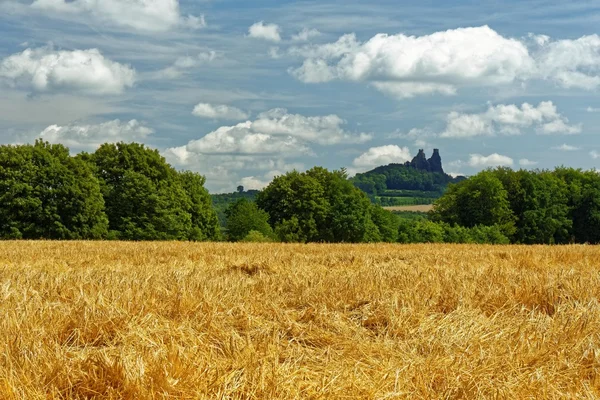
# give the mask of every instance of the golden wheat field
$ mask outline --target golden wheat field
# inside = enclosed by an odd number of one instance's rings
[[[444,245],[328,245],[57,242],[1,242],[0,247],[0,398],[5,399],[177,399],[314,399],[501,398],[600,398],[600,248],[591,246],[541,247]]]

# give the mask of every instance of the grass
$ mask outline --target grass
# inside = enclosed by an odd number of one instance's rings
[[[0,399],[114,398],[157,399],[307,399],[494,398],[527,399],[600,397],[600,248],[595,246],[545,247],[443,245],[327,245],[52,242],[1,242],[0,247]]]

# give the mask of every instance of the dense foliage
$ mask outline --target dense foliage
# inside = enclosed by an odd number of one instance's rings
[[[91,239],[108,238],[130,240],[215,240],[219,234],[217,217],[211,205],[210,197],[204,187],[204,177],[190,172],[179,173],[169,166],[156,150],[151,150],[140,144],[104,144],[93,154],[84,153],[72,158],[67,147],[38,141],[34,145],[0,146],[0,238]]]
[[[395,239],[396,230],[393,215],[377,206],[372,205],[364,193],[352,185],[344,171],[329,171],[320,167],[315,167],[304,173],[295,171],[275,178],[272,183],[257,195],[257,204],[269,214],[269,220],[280,240],[288,242],[372,242]]]
[[[407,190],[431,192],[441,194],[449,183],[455,183],[464,179],[464,177],[454,178],[444,173],[438,172],[432,172],[418,169],[402,164],[388,164],[390,165],[378,167],[369,172],[357,174],[352,180],[355,186],[369,194],[377,195],[389,190]]]
[[[232,193],[212,194],[210,196],[212,200],[213,206],[217,214],[218,219],[221,227],[226,229],[227,221],[226,211],[232,204],[241,199],[245,199],[252,202],[255,201],[256,196],[259,191],[257,190],[252,190],[244,191],[243,186],[239,186],[237,191]]]
[[[108,221],[104,211],[104,202],[98,181],[94,176],[90,167],[81,160],[71,157],[67,148],[61,145],[53,145],[37,140],[34,145],[11,146],[0,146],[0,238],[27,239],[97,239],[107,236]]]
[[[600,243],[600,175],[595,171],[584,171],[563,167],[550,171],[514,171],[508,168],[488,169],[466,180],[454,180],[443,173],[420,170],[407,165],[389,165],[348,180],[345,170],[331,171],[317,166],[305,172],[293,171],[277,177],[262,191],[245,191],[240,185],[235,193],[210,196],[204,187],[205,177],[189,171],[180,172],[171,167],[157,151],[136,143],[103,144],[92,154],[84,153],[72,157],[65,146],[36,141],[33,145],[0,146],[0,239],[110,239],[133,240],[220,240],[260,242],[271,241],[295,242],[508,243],[533,244]],[[371,197],[408,201],[431,201],[431,192],[439,196],[430,214],[393,213],[372,202],[365,191],[371,191]]]
[[[436,202],[435,210],[432,214],[432,220],[445,223],[451,226],[458,226],[470,228],[478,226],[494,226],[513,243],[531,244],[538,243],[600,243],[600,175],[594,171],[584,171],[567,168],[558,168],[553,171],[516,171],[506,168],[500,168],[493,170],[486,170],[467,180],[455,185],[451,185],[443,197]]]
[[[241,198],[229,206],[225,213],[227,218],[227,236],[230,241],[241,241],[246,239],[249,241],[258,241],[247,239],[248,235],[255,237],[259,234],[268,239],[273,237],[273,231],[268,221],[269,216],[265,211],[258,208],[256,203],[249,201],[245,198]]]

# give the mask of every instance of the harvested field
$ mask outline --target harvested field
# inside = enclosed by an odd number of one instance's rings
[[[149,399],[260,399],[531,398],[598,398],[600,393],[600,246],[543,247],[452,245],[334,245],[229,244],[75,242],[1,242],[0,247],[0,399],[112,398]]]
[[[433,205],[413,205],[409,206],[390,206],[382,207],[385,209],[389,211],[399,211],[420,212],[428,212],[433,209]]]

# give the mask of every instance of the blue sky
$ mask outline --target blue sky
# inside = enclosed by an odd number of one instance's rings
[[[555,1],[422,1],[416,2],[302,1],[64,0],[0,0],[0,143],[27,143],[39,138],[68,145],[73,152],[92,151],[100,142],[139,141],[157,149],[177,168],[197,171],[207,176],[207,186],[212,192],[231,191],[240,183],[247,188],[262,188],[277,174],[318,165],[358,172],[383,164],[408,160],[420,149],[440,149],[446,171],[468,175],[490,166],[505,165],[515,168],[551,168],[561,164],[590,170],[600,164],[600,1],[579,1],[572,4]]]

